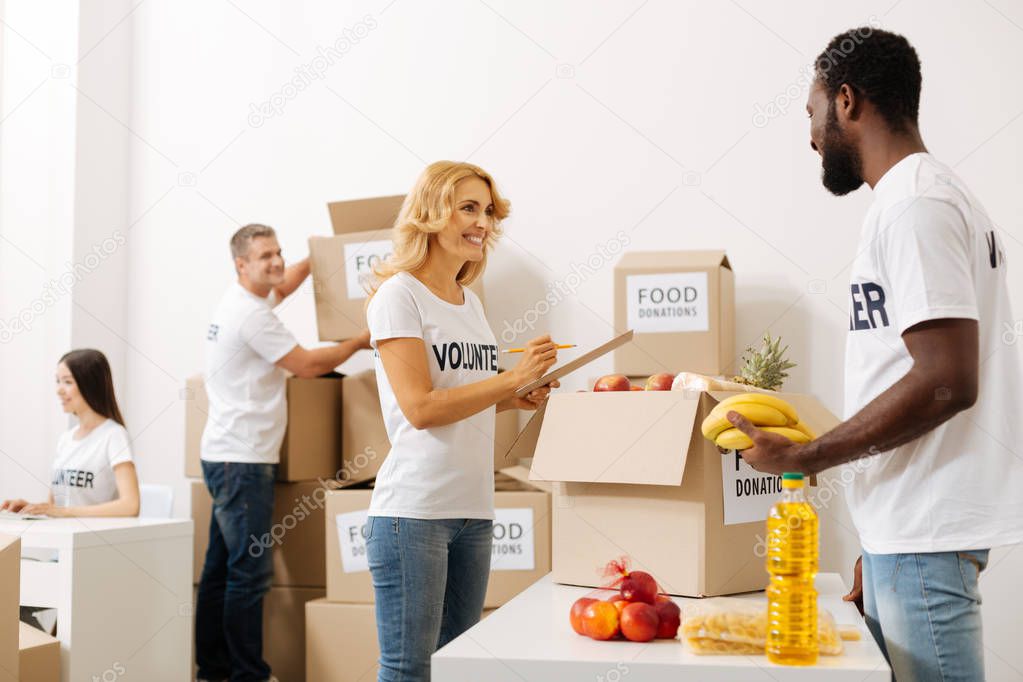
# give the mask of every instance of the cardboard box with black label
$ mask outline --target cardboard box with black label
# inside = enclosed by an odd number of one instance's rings
[[[311,378],[288,377],[286,385],[288,425],[281,448],[277,480],[282,481],[301,481],[335,477],[341,468],[342,458],[342,375],[332,373],[321,377]],[[185,404],[186,459],[185,476],[192,478],[201,478],[200,447],[202,433],[208,417],[209,403],[202,376],[197,375],[186,379]]]
[[[495,516],[491,570],[485,603],[488,608],[502,605],[550,571],[550,541],[551,535],[550,494],[506,475],[497,474],[495,484]],[[374,595],[366,554],[365,540],[367,516],[372,490],[344,489],[328,493],[326,506],[328,522],[326,530],[327,563],[327,600],[354,603],[373,603]]]
[[[331,202],[328,206],[334,237],[310,237],[309,242],[310,263],[313,282],[318,335],[321,341],[338,341],[355,337],[367,326],[365,311],[366,299],[374,281],[373,267],[388,257],[392,250],[392,228],[402,205],[404,194],[347,201]],[[483,300],[482,279],[469,286]]]
[[[311,682],[373,682],[377,679],[379,651],[374,605],[339,603],[320,599],[306,603],[306,678]],[[494,609],[485,609],[481,618],[486,618]]]
[[[343,458],[339,480],[351,484],[356,484],[372,480],[376,475],[390,449],[390,445],[381,409],[375,372],[369,370],[345,377],[343,382],[342,421],[345,426],[341,435]],[[518,462],[505,459],[505,454],[516,439],[519,431],[518,422],[519,410],[508,410],[497,413],[494,436],[495,447],[494,462],[495,471]]]
[[[623,555],[629,557],[633,568],[651,572],[669,594],[694,597],[730,594],[763,589],[766,583],[763,554],[763,537],[768,509],[781,496],[780,477],[754,471],[733,451],[723,453],[700,433],[703,419],[717,403],[735,392],[644,391],[631,392],[555,394],[527,425],[514,448],[519,457],[533,453],[530,480],[554,482],[552,577],[558,583],[595,587],[606,584],[598,568]],[[811,396],[780,393],[797,411],[800,420],[819,435],[834,427],[839,420]]]
[[[274,508],[271,528],[268,535],[250,540],[252,552],[270,551],[273,559],[273,586],[322,588],[326,585],[324,544],[324,511],[327,488],[317,480],[304,482],[276,483],[274,490]],[[191,507],[194,524],[194,583],[198,584],[205,558],[209,537],[209,528],[212,509],[212,500],[203,481],[192,481],[191,486]]]
[[[623,255],[614,268],[615,309],[614,313],[615,329],[620,332],[630,329],[636,333],[632,342],[614,351],[614,372],[633,376],[644,376],[664,372],[675,374],[685,371],[716,375],[735,368],[735,323],[734,276],[725,251],[663,251],[659,252],[630,252]]]

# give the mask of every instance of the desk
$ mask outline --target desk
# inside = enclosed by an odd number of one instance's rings
[[[57,608],[57,636],[61,643],[61,681],[183,682],[191,678],[192,588],[192,521],[187,519],[92,518],[62,518],[31,521],[0,519],[0,533],[19,536],[22,544],[21,578],[21,605]],[[48,556],[49,561],[36,561],[26,556]]]
[[[656,640],[647,644],[624,641],[595,641],[575,633],[569,625],[569,608],[577,598],[587,595],[593,589],[559,585],[546,576],[432,656],[432,679],[436,682],[523,682],[592,682],[597,679],[606,682],[660,682],[688,680],[703,682],[762,681],[767,682],[811,681],[816,682],[889,682],[890,670],[854,606],[840,600],[847,591],[838,574],[820,574],[817,581],[821,607],[830,611],[840,625],[857,625],[863,639],[845,643],[844,655],[836,657],[821,656],[817,666],[806,668],[785,667],[769,664],[764,656],[697,656],[677,640]],[[695,600],[674,597],[679,606]],[[762,592],[741,597],[763,600]]]

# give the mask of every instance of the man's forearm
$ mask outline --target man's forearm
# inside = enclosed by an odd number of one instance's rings
[[[837,465],[890,450],[924,435],[949,419],[967,406],[964,401],[957,398],[950,389],[912,370],[901,379],[868,404],[854,416],[803,448],[806,473],[816,473]]]
[[[309,259],[306,258],[285,269],[283,282],[275,288],[277,292],[278,298],[281,301],[295,291],[304,281],[310,273]]]
[[[351,357],[361,347],[359,341],[355,339],[349,339],[330,346],[310,350],[316,375],[321,375],[332,371]]]

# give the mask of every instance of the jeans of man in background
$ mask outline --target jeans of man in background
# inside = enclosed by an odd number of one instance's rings
[[[261,682],[270,678],[270,668],[263,658],[263,598],[270,586],[272,578],[271,548],[252,540],[270,533],[277,465],[202,461],[204,480],[213,499],[208,546],[196,601],[196,658],[199,679],[238,682]]]

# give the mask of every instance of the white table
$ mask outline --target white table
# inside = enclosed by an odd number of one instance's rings
[[[191,673],[192,589],[192,521],[187,519],[70,518],[26,521],[0,518],[0,533],[19,536],[22,544],[21,578],[21,605],[57,608],[57,635],[61,642],[61,678],[63,682],[98,680],[137,681],[189,681]],[[31,560],[29,555],[49,559],[45,561]]]
[[[838,657],[821,656],[817,666],[807,668],[785,667],[768,663],[764,656],[696,656],[677,640],[656,640],[647,644],[624,641],[595,641],[575,633],[570,627],[568,613],[573,602],[593,589],[558,585],[546,576],[432,656],[432,679],[436,682],[583,682],[678,682],[685,679],[700,682],[742,681],[889,682],[891,671],[854,606],[840,600],[847,591],[838,574],[820,574],[817,581],[821,607],[831,611],[839,625],[856,625],[861,631],[861,641],[845,642],[845,653]],[[763,593],[742,596],[749,599],[763,599]],[[695,600],[674,598],[680,606]]]

